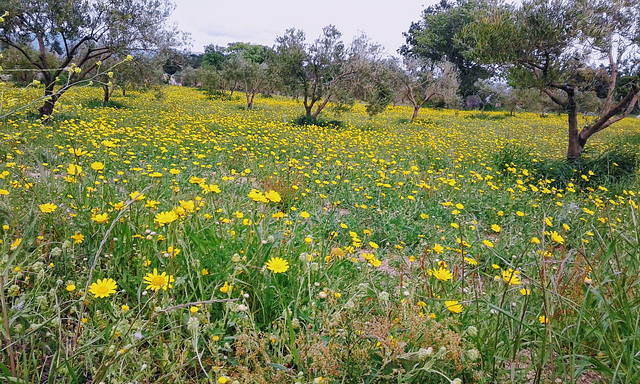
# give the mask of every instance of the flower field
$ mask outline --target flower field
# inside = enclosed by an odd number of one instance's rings
[[[495,112],[424,110],[413,124],[409,107],[394,107],[371,119],[360,104],[324,126],[298,126],[292,122],[304,111],[300,103],[279,97],[257,98],[253,111],[245,111],[243,100],[213,100],[194,89],[177,87],[113,97],[119,108],[92,107],[101,90],[80,88],[64,96],[52,124],[44,125],[25,111],[5,118],[0,136],[0,187],[2,338],[0,373],[16,383],[175,383],[583,383],[640,382],[639,238],[637,221],[640,120],[628,118],[591,138],[583,160],[569,165],[561,158],[566,150],[566,116]],[[10,100],[18,104],[37,94],[15,90]]]

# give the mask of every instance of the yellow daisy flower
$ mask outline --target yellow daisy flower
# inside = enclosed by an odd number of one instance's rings
[[[286,272],[289,268],[289,266],[288,261],[279,257],[271,257],[265,264],[267,268],[275,273],[281,273]]]
[[[89,291],[92,294],[97,298],[105,298],[112,294],[116,293],[117,285],[116,281],[110,278],[108,279],[98,279],[97,282],[91,284]]]
[[[162,289],[166,291],[168,288],[172,288],[171,283],[175,281],[173,275],[167,275],[166,272],[162,272],[162,274],[158,274],[157,268],[154,268],[153,273],[149,273],[144,277],[144,281],[147,285],[146,289],[149,289],[155,291]]]

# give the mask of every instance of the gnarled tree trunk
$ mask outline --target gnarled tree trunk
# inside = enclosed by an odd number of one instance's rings
[[[415,105],[413,111],[412,118],[411,116],[411,121],[413,121],[418,117],[419,111],[421,107],[420,105]]]
[[[44,120],[48,120],[53,113],[54,108],[57,101],[60,95],[54,92],[55,83],[51,82],[45,86],[45,99],[44,103],[38,110],[40,117],[44,119]]]
[[[575,100],[575,92],[573,88],[569,88],[567,94],[566,111],[568,115],[568,142],[567,157],[570,161],[580,157],[586,143],[586,141],[581,141],[578,127],[577,112],[577,106]]]
[[[613,95],[611,91],[606,101],[605,107],[597,121],[592,124],[579,129],[577,115],[577,107],[575,99],[575,90],[573,86],[568,84],[563,84],[553,83],[549,85],[566,93],[566,98],[564,101],[552,93],[550,89],[545,88],[544,90],[553,102],[565,108],[568,116],[568,136],[567,159],[573,161],[580,158],[587,142],[591,136],[628,116],[638,102],[640,91],[637,85],[632,84],[626,96],[614,106],[611,106]]]

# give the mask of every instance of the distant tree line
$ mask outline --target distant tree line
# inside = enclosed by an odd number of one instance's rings
[[[304,109],[304,120],[310,123],[315,122],[329,104],[336,113],[348,109],[357,101],[365,103],[367,112],[371,115],[381,112],[390,104],[409,103],[414,107],[413,119],[417,116],[419,109],[428,102],[443,106],[460,107],[458,69],[447,61],[426,61],[408,56],[402,61],[385,53],[381,46],[373,42],[364,34],[355,37],[350,44],[345,44],[340,33],[335,26],[327,25],[316,39],[308,41],[304,31],[292,28],[277,38],[273,47],[237,42],[224,47],[209,45],[201,55],[180,55],[165,63],[165,71],[173,75],[176,81],[183,85],[200,87],[213,96],[230,97],[239,90],[245,95],[248,109],[252,109],[256,93],[270,95],[275,93],[292,97],[302,102]]]

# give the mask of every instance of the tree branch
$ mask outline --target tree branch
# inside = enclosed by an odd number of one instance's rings
[[[420,104],[420,108],[421,107],[435,95],[436,95],[436,93],[435,91],[431,91],[423,100]]]
[[[612,51],[611,52],[612,47],[610,47],[607,53],[609,61],[611,73],[610,76],[608,89],[607,94],[603,108],[602,114],[607,114],[610,110],[614,95],[615,88],[617,79],[618,65],[617,61],[614,61]]]
[[[560,89],[567,93],[570,93],[574,91],[573,87],[570,86],[566,84],[563,84],[555,82],[550,82],[549,85],[550,86],[554,88]]]
[[[87,41],[91,40],[93,37],[89,35],[84,37],[74,45],[66,56],[64,61],[61,63],[60,68],[63,69],[67,67],[70,64],[74,57],[76,52],[81,46],[83,44]]]
[[[580,134],[584,139],[587,139],[594,134],[623,119],[630,114],[638,101],[640,93],[635,85],[632,86],[627,95],[615,106],[601,116],[596,123],[590,126],[587,126],[583,128]]]
[[[18,50],[33,66],[43,71],[45,68],[42,67],[41,64],[37,63],[36,61],[32,59],[28,52],[18,45],[12,41],[5,37],[1,37],[0,40],[1,41],[5,43]]]
[[[550,98],[553,102],[565,108],[567,107],[567,101],[563,101],[554,95],[552,91],[551,90],[547,88],[543,88],[543,90]]]
[[[412,88],[409,83],[404,83],[405,86],[407,91],[406,94],[410,101],[414,107],[417,107],[417,103],[414,97],[414,93]]]
[[[69,51],[68,43],[65,35],[64,32],[62,32],[60,33],[64,44],[66,56],[68,57],[70,56]]]

